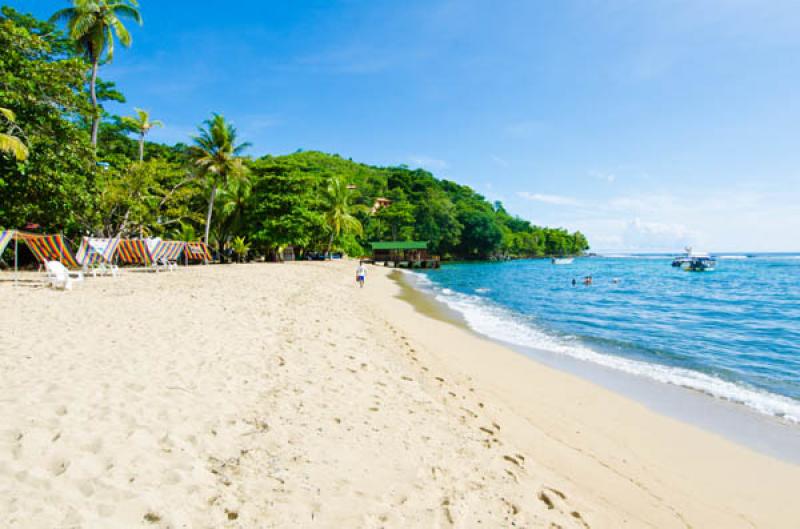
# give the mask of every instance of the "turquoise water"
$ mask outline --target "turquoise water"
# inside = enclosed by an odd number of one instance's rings
[[[447,264],[438,270],[413,273],[417,285],[462,314],[467,323],[477,332],[513,345],[548,350],[662,382],[683,386],[738,403],[791,422],[800,422],[800,255],[729,256],[719,259],[716,272],[688,273],[671,267],[669,256],[582,257],[570,265],[553,265],[547,260],[524,260],[501,263]],[[581,285],[581,278],[592,274],[594,281],[591,286]]]

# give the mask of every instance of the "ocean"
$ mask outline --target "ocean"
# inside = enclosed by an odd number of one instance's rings
[[[624,255],[578,258],[570,265],[552,265],[549,260],[522,260],[492,263],[444,264],[440,269],[411,272],[413,284],[457,312],[475,332],[509,345],[562,355],[654,381],[681,386],[748,407],[788,423],[800,423],[800,255],[781,254],[719,255],[716,272],[692,273],[671,267],[668,255]],[[591,274],[593,285],[585,287],[580,280]]]

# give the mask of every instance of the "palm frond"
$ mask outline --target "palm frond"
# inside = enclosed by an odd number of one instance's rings
[[[53,24],[63,23],[61,22],[68,23],[76,14],[76,8],[65,8],[57,11],[47,20]]]
[[[93,30],[97,24],[97,14],[93,12],[89,12],[83,13],[77,12],[74,17],[69,20],[69,32],[71,37],[76,40],[81,39]]]
[[[29,153],[28,149],[25,145],[19,138],[8,134],[0,133],[0,152],[5,152],[14,156],[17,160],[22,161],[27,160]]]
[[[101,50],[98,54],[99,58],[102,54],[102,46],[105,46],[107,62],[111,62],[113,60],[114,46],[114,40],[112,30],[109,25],[105,30],[105,40],[104,38],[100,50]]]
[[[234,148],[233,153],[237,155],[241,154],[243,151],[252,146],[252,142],[243,142]]]
[[[115,18],[110,21],[110,28],[113,28],[121,44],[126,47],[130,46],[132,42],[132,37],[128,31],[119,19]]]
[[[16,121],[15,113],[12,110],[5,108],[0,107],[0,115],[3,115],[6,119],[8,121],[12,123]]]
[[[120,16],[132,19],[141,26],[143,22],[140,12],[135,7],[121,3],[109,4],[108,8],[116,17],[120,17]]]

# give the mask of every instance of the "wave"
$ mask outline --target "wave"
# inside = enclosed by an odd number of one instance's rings
[[[615,259],[627,259],[650,260],[664,260],[671,259],[671,256],[666,254],[662,255],[648,255],[626,254],[598,254],[598,257],[604,258]]]
[[[718,256],[718,259],[731,260],[741,260],[748,259],[749,257],[745,255],[722,255]]]
[[[490,338],[514,345],[548,351],[589,362],[626,373],[702,392],[714,397],[744,405],[761,413],[781,418],[787,421],[800,424],[800,402],[787,397],[747,387],[690,369],[646,362],[598,352],[582,344],[575,338],[551,336],[505,308],[493,304],[482,297],[460,293],[438,287],[424,274],[408,272],[415,280],[416,285],[429,292],[439,301],[461,314],[466,322],[473,330]]]

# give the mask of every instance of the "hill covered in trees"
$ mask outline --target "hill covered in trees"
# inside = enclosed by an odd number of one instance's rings
[[[293,237],[309,236],[301,242],[318,249],[327,232],[323,221],[325,204],[318,203],[330,178],[339,178],[351,185],[351,211],[363,227],[363,234],[347,233],[340,238],[337,245],[349,253],[358,254],[364,241],[385,240],[428,240],[431,251],[446,258],[481,259],[498,256],[539,256],[551,254],[576,254],[588,249],[588,242],[580,232],[571,234],[562,229],[542,228],[507,213],[500,202],[492,204],[469,187],[450,181],[438,179],[425,170],[402,167],[377,167],[358,163],[333,155],[312,151],[280,156],[267,156],[251,162],[254,202],[266,205],[250,222],[253,226],[263,221],[258,217],[285,219],[281,225],[285,229],[294,224],[306,224],[305,228],[295,231]],[[291,236],[285,237],[268,222],[253,240],[290,243]],[[285,195],[292,195],[292,201],[281,206]],[[375,199],[389,199],[380,204]]]
[[[145,141],[147,132],[158,123],[141,111],[133,119],[109,115],[102,106],[105,101],[125,102],[124,94],[100,77],[90,86],[92,65],[100,63],[54,26],[4,7],[0,19],[0,106],[12,111],[4,114],[0,132],[20,140],[27,150],[25,157],[0,150],[0,227],[19,228],[33,222],[49,232],[62,232],[74,238],[84,235],[160,236],[166,238],[193,239],[208,231],[207,240],[220,251],[249,249],[250,254],[274,255],[288,245],[315,252],[338,249],[357,256],[366,253],[368,240],[427,240],[433,253],[453,260],[576,254],[589,248],[582,233],[536,226],[507,212],[499,202],[493,204],[467,186],[436,178],[427,171],[405,167],[376,167],[315,151],[257,158],[242,156],[235,128],[217,114],[200,126],[197,138],[187,138],[187,143],[170,146]],[[94,85],[97,104],[89,97]],[[97,123],[97,138],[92,135],[93,124]]]

